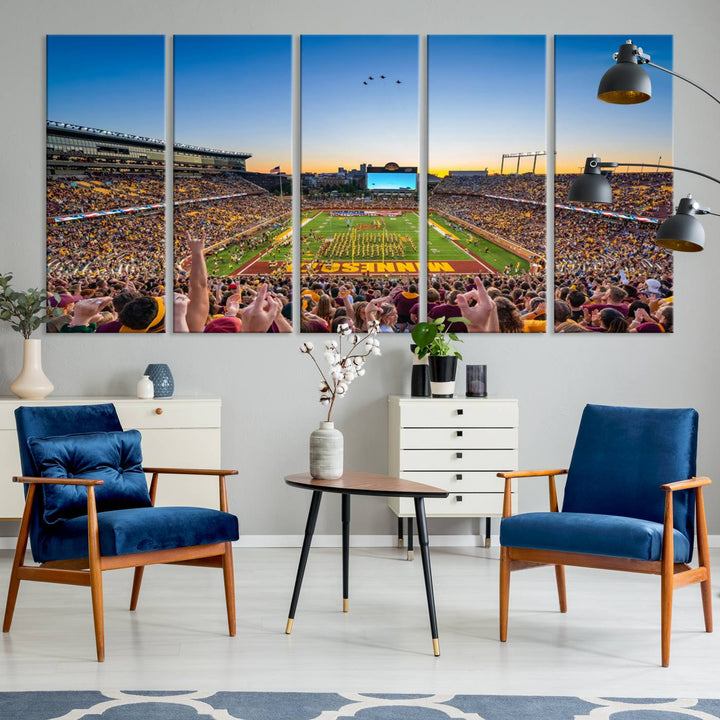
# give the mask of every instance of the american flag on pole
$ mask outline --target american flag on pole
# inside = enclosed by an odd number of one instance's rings
[[[279,174],[281,171],[279,164],[278,166],[276,166],[269,171],[270,174]]]

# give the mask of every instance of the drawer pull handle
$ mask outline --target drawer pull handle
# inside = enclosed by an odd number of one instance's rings
[[[159,407],[154,410],[156,415],[162,415],[163,413],[163,409]]]
[[[456,480],[459,481],[463,479],[463,475],[461,473],[457,473],[459,474],[456,474]]]
[[[457,430],[456,432],[456,436],[459,437],[463,437],[463,431],[461,430]]]
[[[462,459],[463,457],[463,453],[461,452],[457,452],[456,455],[456,459]]]
[[[456,498],[456,502],[462,502],[463,500],[463,496],[461,495],[457,495]]]
[[[457,409],[457,414],[461,416],[463,415],[464,411],[462,408],[458,408],[460,409]]]

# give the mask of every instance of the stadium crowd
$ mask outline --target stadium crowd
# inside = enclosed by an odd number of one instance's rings
[[[162,181],[157,177],[95,174],[80,179],[52,178],[48,181],[48,300],[63,312],[49,323],[49,329],[64,332],[159,332],[165,328],[164,285],[165,233],[163,211],[144,211],[55,223],[55,217],[162,201]],[[293,308],[291,281],[282,263],[259,275],[224,275],[212,253],[219,246],[231,246],[231,259],[239,262],[244,252],[267,245],[290,220],[291,198],[272,195],[241,177],[219,176],[179,177],[175,189],[176,201],[247,192],[247,196],[175,206],[175,330],[182,332],[289,332]],[[557,332],[672,332],[672,255],[654,246],[655,224],[556,209],[554,326]],[[429,209],[499,236],[538,256],[535,273],[431,274],[428,278],[428,318],[466,317],[470,324],[453,323],[455,332],[545,332],[546,288],[544,278],[545,206],[487,197],[493,195],[543,202],[545,190],[544,176],[446,177],[429,197]],[[344,321],[363,331],[370,319],[379,319],[382,332],[408,332],[421,316],[417,277],[387,275],[347,277],[313,274],[301,277],[300,317],[303,332],[328,332]],[[672,187],[669,173],[618,173],[612,179],[615,200],[611,212],[659,217],[669,213]],[[367,209],[363,197],[315,196],[303,198],[303,209]],[[374,199],[373,209],[407,209],[408,198],[387,196]],[[556,176],[557,201],[563,204],[570,176]]]

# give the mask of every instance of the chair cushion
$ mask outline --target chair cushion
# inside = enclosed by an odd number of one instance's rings
[[[585,513],[559,512],[531,512],[505,518],[501,521],[500,542],[501,546],[541,549],[586,554],[656,561],[661,559],[662,553],[663,525],[655,522],[627,517]],[[691,561],[692,547],[683,533],[673,530],[675,562],[685,563]]]
[[[97,479],[104,480],[104,484],[95,487],[96,500],[98,512],[130,508],[147,507],[151,505],[146,478],[142,470],[141,435],[137,430],[124,431],[87,433],[45,438],[29,438],[28,445],[41,477]],[[43,519],[48,525],[87,514],[87,489],[82,486],[58,485],[42,485],[44,505]]]
[[[98,522],[101,556],[111,556],[233,541],[239,537],[237,516],[212,509],[188,507],[142,507],[133,509],[117,510],[98,513]],[[38,550],[38,562],[88,557],[87,515],[67,520],[41,534]]]
[[[672,408],[645,408],[589,405],[584,409],[566,481],[562,511],[573,513],[593,513],[624,516],[662,523],[664,516],[665,493],[659,488],[663,484],[695,477],[696,472],[696,456],[698,425],[698,414],[694,409]],[[694,524],[694,490],[673,492],[674,527],[682,532],[692,547]]]

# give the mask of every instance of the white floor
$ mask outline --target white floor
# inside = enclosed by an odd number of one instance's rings
[[[23,582],[11,632],[1,637],[0,690],[101,689],[162,689],[509,694],[652,697],[720,697],[720,632],[705,634],[698,585],[675,591],[671,668],[660,668],[659,579],[651,576],[567,568],[568,614],[558,613],[553,569],[544,567],[512,574],[509,639],[505,645],[497,641],[497,549],[438,548],[431,550],[442,656],[433,658],[420,560],[406,562],[402,551],[393,547],[351,550],[349,614],[341,613],[341,561],[339,549],[313,549],[291,637],[283,634],[299,555],[299,549],[240,549],[235,552],[238,617],[238,637],[227,638],[220,571],[199,568],[162,566],[147,568],[138,611],[128,612],[131,571],[105,572],[106,663],[95,663],[89,591],[84,588]],[[0,557],[0,588],[6,588],[11,554],[5,550]],[[719,578],[720,551],[713,550],[715,576]],[[719,619],[718,591],[714,591],[714,611]]]

